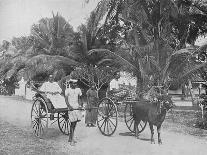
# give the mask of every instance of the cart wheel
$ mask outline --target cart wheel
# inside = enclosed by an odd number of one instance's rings
[[[125,107],[124,115],[124,119],[127,127],[131,132],[134,132],[134,121],[135,123],[132,110],[132,105],[129,103],[127,103]],[[148,121],[140,121],[140,123],[138,125],[138,133],[140,133],[145,129],[147,122]]]
[[[68,112],[59,112],[58,115],[58,126],[61,132],[66,135],[69,135],[70,124],[68,114]]]
[[[45,133],[46,133],[48,126],[48,109],[44,100],[40,98],[37,98],[34,102],[32,106],[31,113],[31,125],[33,129],[34,135],[40,138],[42,138]]]
[[[111,136],[115,131],[117,127],[117,118],[118,114],[117,112],[117,108],[113,101],[111,99],[107,98],[103,98],[100,102],[98,108],[98,117],[97,124],[100,131],[103,135],[107,136]]]

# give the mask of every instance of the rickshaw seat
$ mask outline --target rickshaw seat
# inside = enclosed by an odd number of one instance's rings
[[[47,105],[48,111],[49,112],[55,109],[51,101],[49,100],[51,99],[48,99],[45,93],[36,93],[35,96],[36,98],[40,97],[41,98],[45,101],[46,105]]]

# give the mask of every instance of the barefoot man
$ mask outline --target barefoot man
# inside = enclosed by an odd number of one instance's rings
[[[77,80],[75,79],[71,79],[70,82],[70,87],[65,89],[65,97],[66,103],[68,107],[69,111],[68,113],[69,115],[69,119],[71,123],[70,128],[69,140],[68,140],[70,143],[70,145],[74,146],[76,142],[74,139],[74,134],[77,122],[79,122],[81,120],[82,116],[82,114],[80,110],[72,110],[74,109],[81,108],[82,106],[81,98],[80,98],[82,95],[81,89],[79,88],[77,88]]]

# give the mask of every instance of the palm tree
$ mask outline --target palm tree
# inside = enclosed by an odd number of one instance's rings
[[[110,6],[106,20],[106,23],[112,20],[118,22],[122,21],[127,25],[128,29],[126,33],[128,35],[123,39],[127,42],[124,44],[125,49],[121,48],[118,53],[107,51],[109,53],[113,55],[117,58],[123,63],[129,66],[137,77],[138,94],[142,94],[144,81],[145,81],[151,77],[155,80],[156,86],[166,81],[162,81],[164,72],[169,66],[173,68],[170,64],[168,67],[169,62],[171,62],[175,55],[179,57],[180,56],[186,56],[188,61],[184,61],[187,63],[196,64],[189,61],[189,54],[185,55],[182,53],[176,52],[179,48],[183,48],[186,42],[193,42],[200,33],[193,34],[194,28],[195,25],[189,24],[184,23],[183,25],[187,25],[185,29],[180,29],[175,26],[178,18],[183,15],[179,13],[181,9],[174,1],[168,0],[150,1],[144,0],[128,1],[122,0],[116,1],[110,0]],[[195,22],[195,16],[198,16],[203,13],[200,13],[195,12],[192,17],[187,20],[188,23]],[[188,30],[184,33],[182,33],[184,37],[180,39],[175,33],[175,29],[178,35],[180,33],[186,29]],[[197,26],[197,30],[201,29],[206,24],[200,23],[199,27]],[[187,74],[188,72],[185,67],[182,67]],[[192,38],[194,39],[189,39],[190,34]],[[201,31],[204,33],[206,31]],[[189,10],[189,8],[185,7]]]
[[[90,87],[91,84],[95,82],[97,87],[98,92],[99,91],[103,85],[107,83],[111,80],[114,73],[117,69],[114,68],[116,67],[110,67],[114,65],[113,60],[109,58],[111,57],[105,58],[104,51],[108,50],[113,46],[109,45],[109,39],[107,39],[104,33],[103,28],[103,24],[101,24],[101,20],[102,22],[106,13],[107,7],[108,6],[98,4],[98,6],[91,12],[90,16],[87,20],[86,24],[83,24],[78,27],[78,31],[77,36],[75,41],[70,49],[72,52],[71,56],[72,55],[74,59],[80,63],[80,65],[72,74],[72,76],[76,76],[75,77],[80,79],[86,86]],[[97,54],[96,53],[92,54],[91,54],[90,50],[97,50],[101,52]]]
[[[37,45],[35,46],[39,49],[37,50],[42,50],[44,54],[54,55],[58,55],[67,56],[68,54],[68,50],[67,49],[69,45],[73,42],[74,32],[72,27],[62,16],[58,15],[58,12],[55,16],[53,12],[52,15],[54,16],[51,18],[44,18],[40,20],[39,20],[38,24],[34,24],[31,29],[31,36],[37,41]]]
[[[57,79],[61,79],[60,75],[64,76],[69,74],[73,70],[73,66],[78,64],[71,58],[70,50],[70,44],[74,36],[74,33],[69,23],[65,21],[65,19],[57,14],[56,17],[53,13],[53,18],[45,18],[40,20],[38,24],[34,24],[31,29],[32,36],[17,38],[13,38],[12,43],[16,48],[14,54],[10,54],[10,58],[4,58],[4,62],[2,68],[1,66],[0,75],[4,78],[9,79],[18,77],[24,75],[26,79],[36,79],[39,75],[43,76],[43,80],[50,74],[57,74]]]

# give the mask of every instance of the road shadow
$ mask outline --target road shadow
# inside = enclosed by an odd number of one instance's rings
[[[119,135],[124,136],[134,136],[134,133],[130,132],[125,132],[123,133],[119,133]]]
[[[130,132],[126,132],[122,133],[119,133],[120,136],[135,136],[134,133]],[[147,141],[151,141],[149,138],[139,137],[138,140]]]
[[[146,141],[151,141],[151,139],[147,138],[138,138],[139,140]]]
[[[63,135],[65,134],[61,133],[61,131],[59,131],[56,129],[52,128],[48,128],[47,131],[44,136],[45,139],[55,139],[62,136]]]

